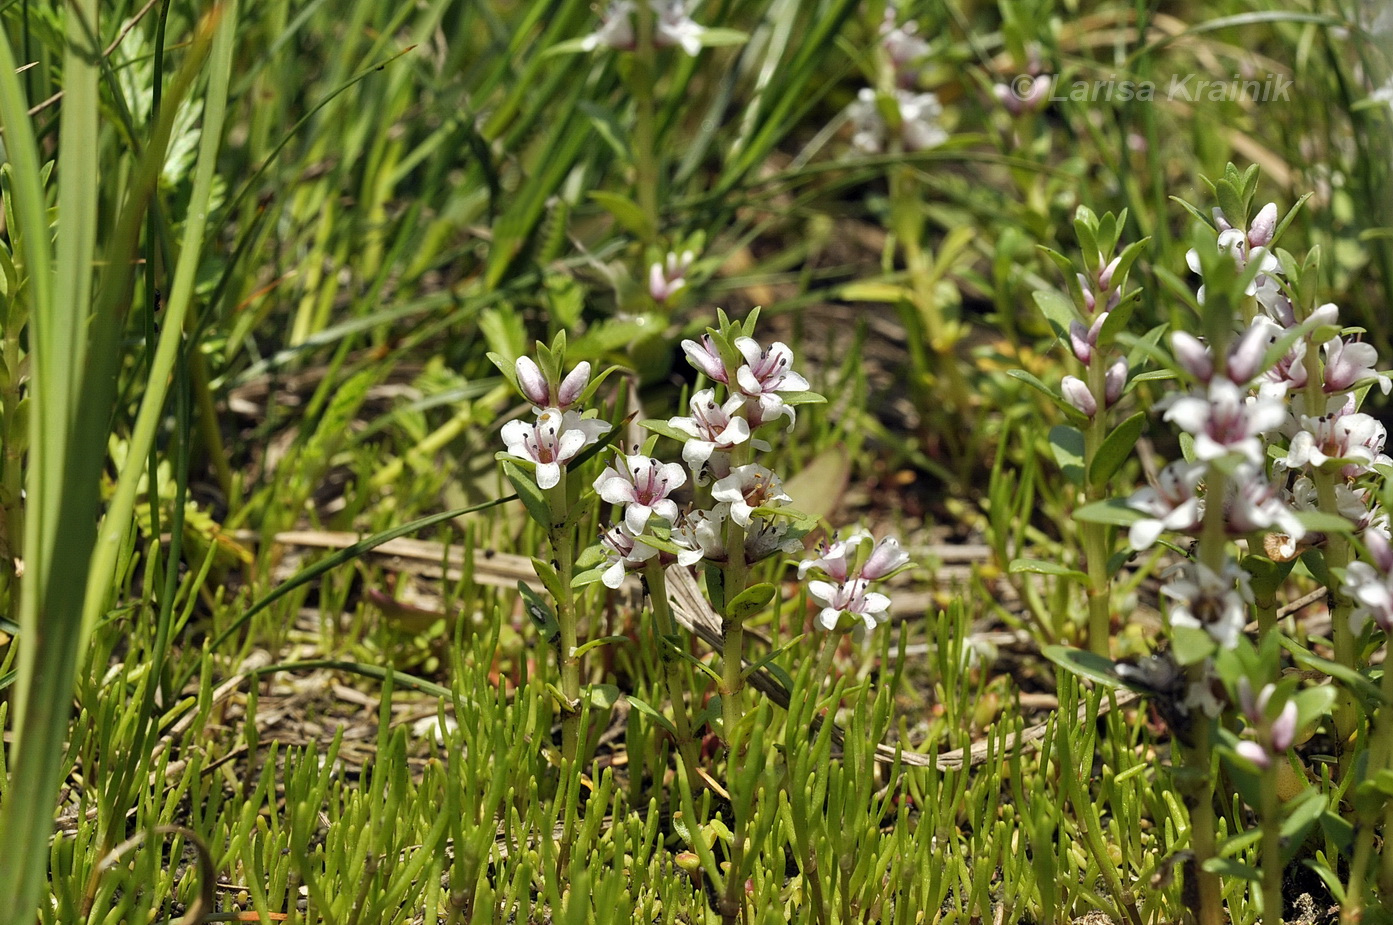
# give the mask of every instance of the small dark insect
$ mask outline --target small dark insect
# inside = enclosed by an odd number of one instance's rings
[[[1114,673],[1125,686],[1148,697],[1156,712],[1175,736],[1183,743],[1190,744],[1191,717],[1189,706],[1185,703],[1188,681],[1184,668],[1178,664],[1168,651],[1162,651],[1142,658],[1117,662]]]

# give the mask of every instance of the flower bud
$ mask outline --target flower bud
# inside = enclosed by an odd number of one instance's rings
[[[1061,382],[1061,390],[1064,398],[1073,407],[1089,417],[1094,416],[1098,410],[1095,398],[1085,382],[1075,376],[1065,376]]]
[[[519,389],[527,400],[534,405],[540,407],[547,407],[550,402],[550,393],[548,384],[540,369],[532,359],[524,356],[517,359],[515,367]]]
[[[1272,747],[1275,752],[1283,752],[1290,748],[1295,738],[1298,714],[1296,703],[1289,700],[1284,706],[1280,714],[1272,723],[1270,731]]]
[[[559,387],[557,397],[557,404],[563,410],[574,404],[581,396],[589,382],[591,374],[591,366],[589,362],[581,362],[564,378]]]
[[[1277,207],[1274,201],[1265,205],[1253,219],[1249,227],[1247,238],[1250,247],[1264,247],[1271,243],[1276,230],[1277,220]]]
[[[908,562],[910,556],[901,548],[897,539],[893,537],[886,537],[877,544],[861,571],[861,577],[874,581],[879,580]]]
[[[1171,343],[1175,357],[1186,371],[1202,382],[1207,382],[1213,377],[1213,362],[1207,347],[1195,337],[1184,331],[1177,331],[1172,334]]]
[[[1119,400],[1126,384],[1129,370],[1125,359],[1119,359],[1105,371],[1105,399],[1107,406],[1111,406]]]

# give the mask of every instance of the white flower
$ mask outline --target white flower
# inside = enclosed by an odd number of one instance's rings
[[[1152,516],[1133,522],[1129,531],[1129,542],[1135,550],[1145,550],[1154,543],[1163,531],[1187,533],[1197,530],[1201,524],[1203,515],[1203,502],[1196,490],[1207,469],[1203,464],[1178,461],[1169,464],[1158,473],[1156,485],[1139,489],[1126,501],[1129,506]]]
[[[750,429],[748,422],[737,413],[746,400],[737,394],[722,404],[716,404],[714,390],[706,389],[696,393],[690,400],[691,417],[670,417],[668,424],[690,436],[683,446],[683,459],[697,476],[699,484],[707,462],[715,451],[727,451],[749,439]],[[763,441],[755,441],[755,446],[766,451],[771,447]]]
[[[1323,344],[1324,360],[1324,378],[1323,389],[1327,394],[1348,390],[1369,379],[1375,380],[1384,394],[1389,394],[1392,383],[1388,374],[1377,372],[1374,368],[1378,361],[1377,350],[1373,345],[1358,341],[1347,341],[1338,336]]]
[[[1259,274],[1248,284],[1244,294],[1251,296],[1259,295],[1259,290],[1273,287],[1265,294],[1269,300],[1280,294],[1268,277],[1281,275],[1281,264],[1268,248],[1274,234],[1277,218],[1276,203],[1268,203],[1253,219],[1248,230],[1233,228],[1220,209],[1214,209],[1214,218],[1219,231],[1217,245],[1219,251],[1229,253],[1242,272],[1251,261],[1259,261]],[[1196,274],[1202,274],[1200,255],[1194,248],[1186,253],[1187,266]],[[1197,295],[1198,301],[1203,305],[1205,286],[1200,286]]]
[[[667,254],[665,262],[654,262],[649,269],[649,292],[653,299],[660,303],[665,303],[687,286],[685,276],[694,259],[694,254],[689,250],[679,255],[673,252]]]
[[[808,589],[811,596],[825,605],[819,613],[818,621],[826,630],[847,629],[859,620],[867,630],[872,630],[885,619],[891,602],[887,596],[868,590],[870,582],[862,577],[845,582],[833,582],[817,580],[809,582]],[[846,626],[843,620],[844,614],[846,618]]]
[[[724,525],[727,514],[727,506],[718,505],[710,511],[693,511],[685,515],[671,533],[671,539],[679,548],[677,560],[680,565],[691,565],[703,559],[715,562],[722,562],[727,558],[724,542]]]
[[[1191,627],[1205,629],[1222,648],[1229,649],[1235,645],[1247,621],[1248,606],[1253,600],[1248,573],[1229,560],[1218,573],[1202,563],[1186,561],[1175,568],[1179,575],[1162,587],[1161,594],[1170,601],[1167,616],[1172,627]]]
[[[1225,378],[1216,378],[1210,382],[1205,396],[1191,394],[1174,401],[1163,416],[1195,437],[1195,455],[1199,461],[1210,461],[1234,453],[1241,454],[1256,466],[1261,466],[1265,455],[1263,445],[1258,436],[1281,426],[1288,416],[1285,407],[1281,402],[1266,396],[1247,397],[1242,388]]]
[[[686,483],[686,474],[677,463],[660,463],[653,458],[639,455],[627,456],[619,452],[618,458],[623,463],[622,468],[607,467],[595,481],[594,486],[601,498],[610,504],[625,504],[624,522],[628,529],[636,535],[642,533],[650,517],[655,514],[673,524],[678,518],[677,504],[669,498],[670,493]]]
[[[896,90],[893,97],[894,105],[898,107],[900,118],[900,140],[903,148],[908,151],[926,150],[939,146],[948,140],[948,134],[939,123],[943,109],[937,97],[934,93],[916,93],[906,90]],[[876,91],[870,88],[863,88],[854,102],[848,106],[847,112],[854,129],[852,144],[861,151],[872,154],[881,153],[885,148],[889,129],[879,109]]]
[[[748,413],[751,429],[782,415],[789,417],[789,428],[793,425],[795,413],[792,407],[785,404],[777,393],[784,392],[802,392],[810,389],[807,380],[791,369],[794,354],[784,343],[776,342],[766,350],[750,337],[738,337],[733,344],[746,361],[736,371],[736,385],[741,393],[751,400],[752,406]]]
[[[798,573],[801,579],[811,570],[816,568],[835,582],[845,582],[849,576],[850,568],[857,551],[865,540],[871,539],[870,533],[858,528],[843,538],[835,538],[830,542],[823,542],[819,557],[799,562]]]
[[[501,434],[509,455],[536,463],[537,485],[543,489],[553,488],[560,482],[561,467],[573,459],[587,446],[596,442],[611,429],[609,423],[595,419],[582,419],[578,412],[547,409],[540,413],[535,423],[516,420],[504,424]]]
[[[679,0],[647,0],[655,14],[654,31],[654,45],[658,47],[679,46],[690,56],[699,54],[705,30],[691,19],[684,3]],[[602,15],[600,29],[583,39],[582,50],[589,51],[602,47],[626,51],[633,51],[637,45],[635,22],[637,7],[633,0],[613,0]]]
[[[1375,464],[1387,464],[1391,461],[1382,452],[1387,436],[1385,427],[1372,416],[1354,411],[1354,396],[1350,395],[1343,403],[1320,416],[1298,415],[1299,430],[1292,436],[1286,457],[1278,461],[1280,465],[1294,469],[1306,466],[1316,469],[1333,460],[1346,460],[1340,473],[1349,480],[1370,471]]]
[[[730,518],[740,526],[749,527],[754,509],[762,506],[773,507],[792,500],[783,490],[781,480],[769,468],[756,464],[750,464],[733,469],[729,475],[715,483],[712,492],[713,501],[729,503]]]
[[[646,562],[658,554],[657,549],[644,543],[641,538],[635,536],[622,524],[621,524],[606,531],[601,538],[601,544],[605,551],[608,565],[602,575],[601,580],[606,587],[613,589],[619,588],[627,572],[641,570]]]

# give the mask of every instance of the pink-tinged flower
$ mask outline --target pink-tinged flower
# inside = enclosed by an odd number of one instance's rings
[[[1372,470],[1373,465],[1391,463],[1383,451],[1387,435],[1384,426],[1372,416],[1354,411],[1354,396],[1350,395],[1345,401],[1318,417],[1300,415],[1297,419],[1300,428],[1292,436],[1286,457],[1278,463],[1292,469],[1305,467],[1318,468],[1333,460],[1345,460],[1340,473],[1349,480]]]
[[[694,254],[689,250],[679,255],[673,252],[668,253],[664,262],[654,262],[649,269],[649,292],[653,299],[661,304],[667,302],[687,285],[685,277],[694,259]]]
[[[1104,378],[1105,402],[1110,407],[1120,399],[1127,382],[1129,368],[1125,359],[1119,359],[1106,369]]]
[[[658,554],[658,549],[648,545],[629,531],[625,525],[621,524],[608,530],[601,536],[601,543],[606,555],[607,566],[601,577],[602,583],[607,587],[613,589],[619,588],[628,572],[641,570],[647,561]]]
[[[1179,576],[1171,578],[1162,588],[1161,593],[1168,601],[1167,616],[1172,627],[1204,628],[1222,648],[1229,649],[1235,646],[1246,622],[1249,606],[1253,600],[1248,573],[1229,560],[1218,573],[1200,562],[1186,561],[1175,568]]]
[[[856,529],[843,538],[834,537],[831,541],[822,543],[819,557],[811,560],[805,560],[799,563],[798,574],[801,579],[812,569],[820,570],[826,576],[836,582],[845,582],[848,578],[858,550],[865,540],[871,539],[870,534],[861,529]]]
[[[577,412],[549,409],[542,411],[534,424],[517,419],[506,423],[500,431],[509,455],[535,463],[537,483],[541,489],[554,488],[560,481],[561,468],[573,459],[587,446],[596,442],[611,429],[609,423],[595,419],[583,419]]]
[[[1290,350],[1262,374],[1259,384],[1260,393],[1276,399],[1283,399],[1288,393],[1304,389],[1308,376],[1304,360],[1307,344],[1304,339],[1298,339],[1293,344]]]
[[[898,540],[893,537],[884,537],[877,543],[861,571],[861,577],[874,581],[887,577],[908,563],[910,557],[901,547]]]
[[[1375,380],[1384,394],[1389,394],[1392,383],[1388,374],[1377,372],[1374,368],[1378,361],[1377,349],[1368,343],[1335,337],[1323,344],[1324,360],[1324,375],[1323,390],[1329,394],[1348,390],[1369,379]]]
[[[678,515],[676,503],[670,499],[669,494],[686,483],[686,474],[677,463],[660,463],[653,458],[639,455],[627,456],[619,452],[617,456],[622,465],[607,467],[595,481],[594,486],[600,497],[608,503],[624,505],[624,524],[634,535],[641,534],[650,517],[654,515],[667,520],[669,524],[676,522]]]
[[[1276,205],[1270,204],[1260,211],[1249,230],[1233,228],[1218,208],[1214,209],[1215,222],[1220,230],[1217,243],[1219,251],[1230,254],[1241,271],[1251,262],[1258,261],[1261,270],[1245,290],[1245,295],[1254,296],[1269,283],[1268,276],[1280,276],[1281,264],[1267,247],[1275,230]],[[1197,274],[1203,273],[1198,251],[1191,249],[1186,254],[1187,266]],[[1198,302],[1204,303],[1204,285],[1197,292]]]
[[[730,474],[716,482],[712,491],[713,500],[730,504],[729,515],[737,525],[749,527],[754,509],[761,507],[775,507],[792,500],[784,491],[780,479],[769,469],[756,463],[732,469]]]
[[[1245,396],[1243,388],[1220,376],[1210,381],[1206,395],[1187,395],[1173,402],[1163,416],[1195,437],[1195,457],[1201,461],[1211,461],[1235,452],[1243,456],[1256,466],[1261,466],[1264,458],[1264,448],[1259,436],[1281,426],[1286,419],[1286,409],[1280,401],[1262,396],[1254,398]]]
[[[887,7],[880,30],[883,44],[895,71],[897,84],[903,87],[913,86],[919,70],[930,50],[928,43],[918,36],[919,28],[917,22],[910,20],[899,25],[895,23],[897,12],[892,5]]]
[[[1145,550],[1155,543],[1162,532],[1193,533],[1201,527],[1203,515],[1203,501],[1197,492],[1197,487],[1204,476],[1206,468],[1203,464],[1178,461],[1169,464],[1158,473],[1155,487],[1140,488],[1127,501],[1128,506],[1152,516],[1134,522],[1129,529],[1129,543],[1136,550]]]
[[[690,364],[713,381],[729,384],[729,378],[722,359],[709,334],[703,335],[699,342],[687,339],[680,342]]]
[[[654,34],[654,45],[658,47],[677,46],[693,57],[700,52],[704,29],[689,18],[685,4],[679,0],[647,0],[655,13]],[[637,6],[633,0],[613,0],[602,15],[600,29],[584,39],[581,46],[583,50],[590,51],[603,47],[626,51],[635,50],[637,43],[635,24]]]
[[[1361,632],[1366,622],[1371,619],[1386,633],[1393,634],[1393,547],[1381,533],[1370,531],[1363,538],[1373,560],[1372,564],[1361,561],[1353,562],[1347,568],[1341,589],[1359,605],[1350,614],[1350,627],[1354,633]]]
[[[939,146],[948,140],[948,134],[939,123],[943,109],[937,97],[934,93],[916,93],[906,90],[896,90],[892,99],[900,114],[900,143],[905,151],[927,150]],[[885,150],[890,129],[880,111],[875,89],[863,87],[855,101],[848,106],[847,113],[854,130],[852,145],[865,153],[878,154]]]
[[[1171,344],[1173,354],[1184,370],[1202,383],[1208,383],[1214,375],[1214,364],[1208,346],[1197,338],[1185,331],[1176,331],[1171,336]]]
[[[878,624],[887,618],[890,600],[887,596],[869,590],[869,581],[860,578],[845,582],[835,582],[816,580],[808,582],[809,595],[824,605],[818,616],[818,622],[827,630],[844,630],[863,625],[865,630],[874,630]]]
[[[527,400],[534,405],[540,407],[549,406],[551,398],[549,385],[537,364],[529,357],[523,356],[516,359],[515,368],[519,389]]]
[[[791,369],[794,354],[784,343],[776,342],[766,350],[750,337],[738,337],[733,344],[746,361],[736,371],[736,385],[741,393],[751,399],[753,407],[749,409],[751,429],[782,415],[789,417],[789,427],[794,423],[794,409],[783,402],[778,393],[807,391],[810,385],[802,376]]]
[[[516,359],[515,368],[519,389],[527,400],[533,405],[539,414],[548,409],[566,411],[579,400],[590,380],[592,365],[588,362],[581,362],[554,387],[549,383],[536,363],[531,358],[523,356]]]
[[[713,453],[727,451],[749,439],[750,429],[748,422],[737,414],[745,400],[739,395],[730,398],[723,404],[716,404],[714,390],[706,389],[696,393],[690,400],[691,417],[670,417],[668,424],[691,437],[683,445],[682,458],[698,477],[698,484],[705,483],[701,476]],[[766,451],[770,448],[766,442],[756,440],[755,446]]]
[[[1106,311],[1099,314],[1089,327],[1085,328],[1081,322],[1074,320],[1070,322],[1069,334],[1071,347],[1078,361],[1086,366],[1091,360],[1092,352],[1096,347],[1101,328],[1110,314]]]
[[[1270,245],[1274,236],[1278,218],[1276,202],[1270,202],[1263,207],[1250,223],[1247,235],[1247,241],[1250,247],[1265,247]]]
[[[1267,352],[1283,334],[1283,329],[1266,316],[1258,316],[1229,348],[1225,375],[1237,384],[1246,385],[1259,376],[1264,370],[1264,362]]]
[[[1238,467],[1226,483],[1228,487],[1224,510],[1226,529],[1231,535],[1242,535],[1277,529],[1288,539],[1281,545],[1281,551],[1289,557],[1295,553],[1295,544],[1305,537],[1306,531],[1294,512],[1284,501],[1281,487],[1270,482],[1260,470],[1244,464]]]
[[[1061,381],[1061,391],[1064,398],[1071,406],[1088,417],[1093,417],[1097,411],[1097,404],[1092,392],[1083,380],[1074,376],[1065,376]]]

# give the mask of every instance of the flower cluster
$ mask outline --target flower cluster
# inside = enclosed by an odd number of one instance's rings
[[[607,422],[585,417],[572,407],[582,400],[590,382],[591,366],[583,361],[562,378],[558,373],[558,365],[551,351],[543,349],[542,355],[549,374],[531,358],[521,357],[513,364],[517,388],[532,405],[536,416],[534,421],[514,420],[503,425],[501,432],[508,456],[534,466],[537,485],[546,491],[560,484],[564,468],[587,447],[598,442],[611,428]]]
[[[677,46],[693,57],[699,53],[706,30],[691,19],[687,5],[683,0],[646,0],[654,15],[654,45],[658,47]],[[602,15],[600,29],[583,39],[580,48],[585,51],[592,51],[601,47],[632,52],[637,46],[636,28],[637,6],[635,0],[613,0]]]
[[[1379,358],[1371,345],[1347,338],[1338,328],[1338,309],[1329,303],[1303,312],[1271,246],[1279,226],[1276,204],[1268,203],[1243,227],[1236,227],[1217,209],[1214,214],[1219,250],[1248,272],[1242,292],[1262,309],[1245,316],[1240,304],[1225,348],[1217,355],[1211,345],[1183,331],[1172,334],[1171,345],[1179,372],[1192,383],[1190,390],[1165,402],[1165,418],[1189,436],[1187,458],[1162,468],[1155,485],[1132,494],[1128,504],[1145,515],[1130,526],[1129,540],[1135,549],[1147,548],[1165,532],[1198,536],[1204,529],[1215,484],[1222,484],[1222,525],[1229,538],[1247,540],[1249,549],[1277,562],[1291,562],[1303,549],[1328,539],[1303,527],[1301,512],[1322,509],[1320,487],[1371,549],[1388,550],[1388,518],[1363,480],[1391,460],[1384,453],[1386,430],[1375,418],[1358,410],[1363,393],[1375,385],[1388,392],[1390,377],[1374,369]],[[1218,568],[1212,559],[1186,564],[1164,590],[1171,627],[1202,627],[1222,650],[1235,646],[1253,600],[1246,573],[1230,557]],[[1393,556],[1377,568],[1357,563],[1345,575],[1345,592],[1360,603],[1357,622],[1379,615],[1389,596],[1387,579]],[[1194,249],[1186,257],[1193,270],[1203,265]],[[1257,743],[1244,747],[1256,761]]]
[[[681,344],[689,362],[714,385],[697,391],[689,400],[690,415],[644,423],[649,429],[681,441],[685,466],[640,455],[619,455],[614,465],[604,471],[594,485],[604,501],[623,506],[622,519],[607,531],[602,541],[606,556],[603,583],[616,588],[627,571],[641,570],[656,554],[660,561],[691,565],[703,560],[719,565],[729,563],[733,548],[740,548],[746,565],[801,547],[801,533],[793,529],[793,520],[780,511],[790,500],[777,473],[752,460],[755,452],[771,450],[769,442],[756,436],[761,427],[781,421],[791,426],[796,419],[795,402],[821,400],[808,390],[808,380],[793,370],[793,352],[781,342],[765,348],[745,332],[753,329],[753,319],[743,326],[730,323],[722,316],[722,328]],[[684,513],[670,496],[688,483],[688,469],[698,497]]]
[[[871,590],[872,584],[889,577],[906,567],[910,558],[893,537],[887,537],[874,544],[870,534],[858,530],[844,539],[836,539],[823,545],[818,558],[800,563],[800,578],[812,570],[823,577],[808,583],[809,594],[822,605],[818,617],[819,624],[829,631],[855,630],[859,634],[872,630],[888,617],[890,599],[882,593]]]
[[[897,13],[892,4],[887,9],[880,31],[884,66],[894,90],[881,93],[870,87],[861,88],[857,97],[846,109],[847,118],[853,127],[852,146],[865,153],[876,154],[895,150],[920,151],[938,147],[948,140],[948,134],[941,124],[943,109],[938,97],[932,93],[915,90],[929,46],[918,34],[918,24],[911,20],[896,24]]]
[[[1127,252],[1114,256],[1117,223],[1108,214],[1102,223],[1087,209],[1080,209],[1076,224],[1092,253],[1086,263],[1090,272],[1076,274],[1077,284],[1076,303],[1079,316],[1070,321],[1068,333],[1069,344],[1074,357],[1090,371],[1090,380],[1096,382],[1095,373],[1101,373],[1101,390],[1078,376],[1068,375],[1061,380],[1061,392],[1068,404],[1088,418],[1098,415],[1100,400],[1104,409],[1113,406],[1121,397],[1129,379],[1129,364],[1107,344],[1099,345],[1109,316],[1120,306],[1131,255]]]

